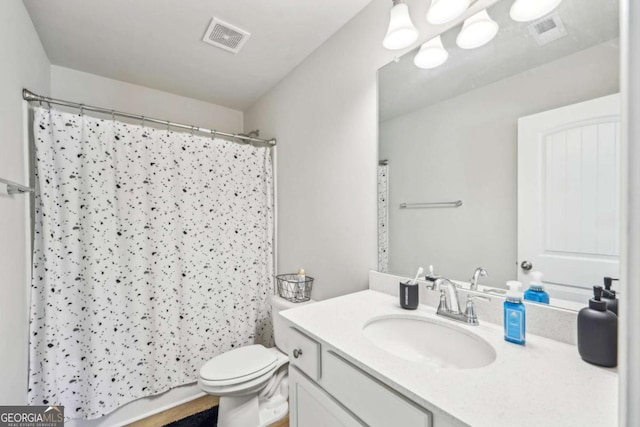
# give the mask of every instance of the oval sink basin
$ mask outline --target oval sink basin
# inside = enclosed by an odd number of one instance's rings
[[[363,328],[364,335],[376,345],[383,350],[405,360],[446,368],[469,369],[484,367],[492,363],[496,358],[496,353],[494,349],[488,342],[476,335],[458,327],[434,320],[409,316],[392,315],[374,318],[367,322]]]

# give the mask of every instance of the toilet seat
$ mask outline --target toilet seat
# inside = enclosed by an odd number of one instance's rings
[[[260,370],[250,374],[244,376],[223,380],[208,379],[201,376],[200,377],[203,383],[212,386],[223,386],[239,384],[245,383],[263,376],[266,374],[271,374],[276,368],[277,361],[274,361],[273,363]]]
[[[261,345],[252,345],[230,351],[214,358],[207,362],[201,369],[198,378],[199,385],[205,392],[219,396],[236,395],[244,395],[252,393],[265,386],[271,379],[276,371],[288,362],[288,357],[275,348],[266,348]]]
[[[272,377],[275,370],[275,366],[272,370],[261,376],[247,381],[239,382],[226,385],[219,385],[201,378],[198,379],[198,383],[201,389],[208,393],[220,396],[235,395],[244,395],[256,392],[256,391],[265,386]]]
[[[198,376],[207,383],[213,386],[221,386],[241,383],[246,382],[259,377],[275,369],[277,362],[277,353],[261,345],[250,345],[229,351],[213,358],[204,364],[201,368]]]

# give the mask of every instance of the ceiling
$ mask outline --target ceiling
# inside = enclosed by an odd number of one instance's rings
[[[52,64],[70,68],[242,110],[247,108],[368,4],[371,0],[161,0],[23,0]],[[202,39],[213,16],[252,33],[240,53],[234,54],[204,43]]]
[[[397,63],[392,62],[379,71],[379,113],[381,122],[445,100],[479,87],[493,83],[598,44],[611,41],[610,49],[618,49],[619,25],[618,0],[598,0],[598,8],[590,3],[587,8],[583,0],[564,0],[556,10],[563,22],[568,34],[564,37],[543,46],[538,45],[529,32],[529,23],[517,23],[508,16],[513,1],[502,0],[488,8],[488,13],[500,26],[500,31],[494,40],[479,49],[464,50],[457,47],[455,40],[461,28],[459,24],[442,35],[442,41],[449,54],[449,59],[443,66],[430,70],[421,70],[412,63],[417,50],[405,54]]]

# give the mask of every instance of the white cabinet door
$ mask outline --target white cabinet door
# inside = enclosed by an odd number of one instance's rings
[[[529,261],[535,270],[544,272],[544,283],[559,285],[559,289],[583,289],[601,284],[604,276],[619,276],[620,200],[620,95],[615,94],[521,118],[518,122],[518,262]],[[531,279],[519,265],[518,279],[526,285]]]
[[[290,366],[289,371],[290,403],[290,427],[362,427],[363,425],[359,421],[343,408],[338,403],[315,384],[304,376],[297,368]]]
[[[369,426],[374,427],[400,426],[405,427],[432,427],[431,413],[415,404],[364,372],[334,352],[330,350],[322,353],[322,369],[323,375],[320,383],[325,390],[337,399],[356,416]]]

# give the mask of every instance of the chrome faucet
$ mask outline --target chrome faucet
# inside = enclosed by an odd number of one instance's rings
[[[481,267],[478,267],[475,271],[471,279],[470,280],[470,289],[473,290],[477,290],[478,282],[480,277],[484,277],[488,276],[488,274],[486,270]]]
[[[442,308],[447,313],[456,315],[461,314],[456,286],[449,279],[443,278],[438,278],[434,284],[435,288],[441,292],[440,303],[438,309],[438,313],[439,315]]]
[[[429,289],[440,291],[440,301],[436,314],[445,317],[458,321],[466,323],[474,326],[479,324],[475,310],[474,299],[479,299],[490,300],[490,298],[479,295],[471,295],[467,296],[465,312],[463,313],[460,308],[457,290],[457,285],[445,278],[438,278]]]

